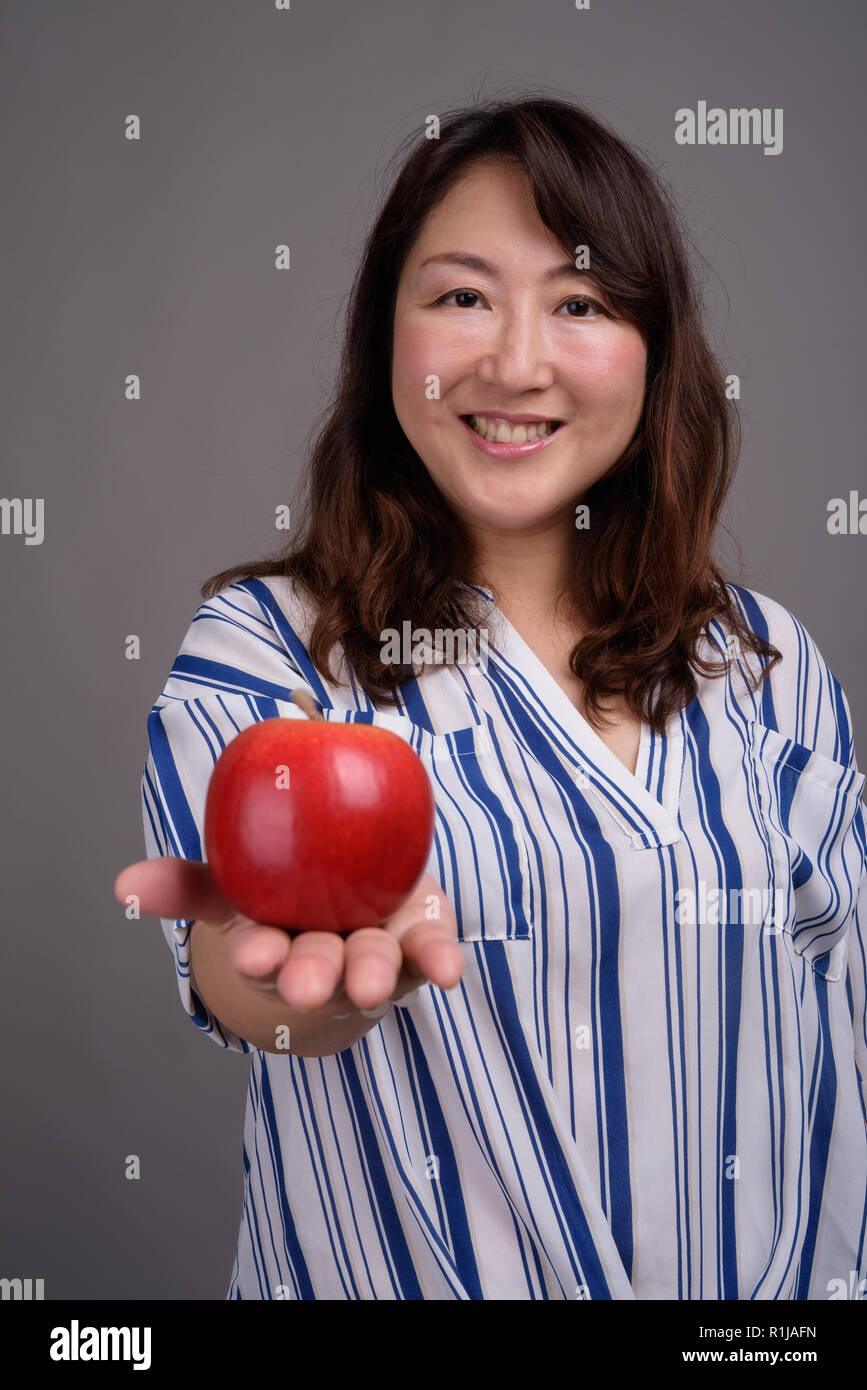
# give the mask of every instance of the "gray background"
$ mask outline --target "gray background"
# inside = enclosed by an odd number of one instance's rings
[[[784,603],[810,630],[850,698],[862,765],[867,765],[867,639],[862,615],[867,537],[826,534],[827,500],[865,483],[862,443],[865,314],[863,144],[864,17],[861,0],[820,5],[789,0],[597,0],[583,13],[568,0],[376,0],[297,0],[283,13],[267,1],[149,0],[148,4],[27,2],[2,6],[2,188],[4,495],[45,498],[45,543],[0,536],[4,718],[3,1120],[0,1276],[44,1278],[46,1298],[224,1298],[240,1216],[243,1106],[250,1061],[202,1038],[180,1009],[170,953],[155,919],[127,922],[111,891],[118,869],[144,856],[138,785],[146,752],[146,721],[211,573],[272,547],[274,506],[288,499],[315,416],[327,402],[355,262],[381,189],[381,169],[401,135],[477,93],[516,95],[528,85],[583,101],[649,157],[674,187],[694,240],[712,268],[705,286],[712,339],[726,371],[741,375],[744,448],[726,523],[743,548],[722,544],[730,576]],[[784,148],[675,145],[674,111],[708,105],[784,108]],[[140,373],[144,399],[124,401],[124,376]],[[291,245],[292,270],[274,270],[273,247]],[[142,117],[142,141],[123,138],[127,113]],[[124,1157],[141,1155],[142,1180],[125,1180]],[[125,660],[124,638],[141,636],[141,660]]]

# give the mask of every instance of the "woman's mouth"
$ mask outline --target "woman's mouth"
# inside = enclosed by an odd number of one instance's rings
[[[499,417],[472,414],[459,416],[474,444],[485,452],[498,457],[518,457],[547,446],[564,422],[556,420],[543,420],[527,423],[512,424]]]

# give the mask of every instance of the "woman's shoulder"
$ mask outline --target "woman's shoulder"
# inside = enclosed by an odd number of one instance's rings
[[[188,639],[195,640],[196,634],[214,630],[213,624],[219,624],[272,642],[274,638],[290,640],[294,648],[300,642],[306,649],[315,621],[319,605],[303,586],[290,577],[279,575],[264,577],[250,576],[233,582],[202,602],[194,615],[188,635]]]
[[[794,642],[807,640],[812,641],[810,634],[794,613],[777,600],[755,589],[732,582],[726,582],[726,586],[735,607],[744,621],[756,634],[777,647],[790,649]]]
[[[819,643],[803,621],[790,609],[777,600],[754,589],[732,583],[726,583],[734,603],[748,627],[780,652],[782,659],[771,666],[762,689],[755,693],[760,703],[758,717],[761,723],[770,723],[786,736],[847,765],[854,759],[852,719],[847,696],[830,663],[837,663],[836,651],[830,647],[831,637]],[[758,655],[748,653],[746,663],[752,671],[761,674]],[[825,654],[825,647],[831,652],[831,661]]]
[[[229,584],[199,603],[183,637],[158,704],[173,700],[187,701],[217,692],[244,692],[276,697],[284,690],[316,678],[308,648],[317,608],[311,596],[287,577],[248,577]]]
[[[797,614],[776,599],[757,590],[735,582],[725,581],[725,587],[732,601],[732,607],[746,627],[780,651],[783,660],[775,666],[775,670],[785,667],[787,677],[793,663],[808,661],[825,661],[811,632]],[[730,620],[714,620],[711,626],[716,646],[723,642],[734,632]],[[750,654],[750,665],[761,669],[757,656]]]

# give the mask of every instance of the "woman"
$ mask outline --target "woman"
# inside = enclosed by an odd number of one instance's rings
[[[307,534],[288,555],[231,569],[211,579],[151,718],[142,799],[149,861],[123,870],[115,888],[163,919],[187,1013],[221,1046],[253,1055],[244,1142],[245,1200],[229,1298],[638,1299],[828,1298],[832,1281],[863,1270],[865,1219],[865,828],[848,702],[810,635],[779,602],[722,579],[710,553],[737,452],[721,369],[708,349],[676,215],[650,170],[612,133],[575,104],[534,97],[455,112],[408,153],[369,238],[352,297],[337,395],[311,457]],[[207,779],[223,745],[258,718],[305,718],[292,695],[311,693],[326,719],[382,725],[410,741],[429,772],[437,804],[436,843],[414,898],[383,926],[353,934],[289,933],[237,917],[201,864]],[[420,661],[386,645],[403,626],[483,639],[484,660]]]

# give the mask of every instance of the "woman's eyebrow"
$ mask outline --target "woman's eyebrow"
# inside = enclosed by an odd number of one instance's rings
[[[419,265],[419,272],[429,265],[438,264],[449,264],[488,274],[492,279],[502,279],[502,272],[499,266],[475,254],[464,252],[442,252],[429,257]],[[567,277],[591,279],[595,278],[576,267],[570,262],[564,262],[548,269],[540,278],[544,283]]]

